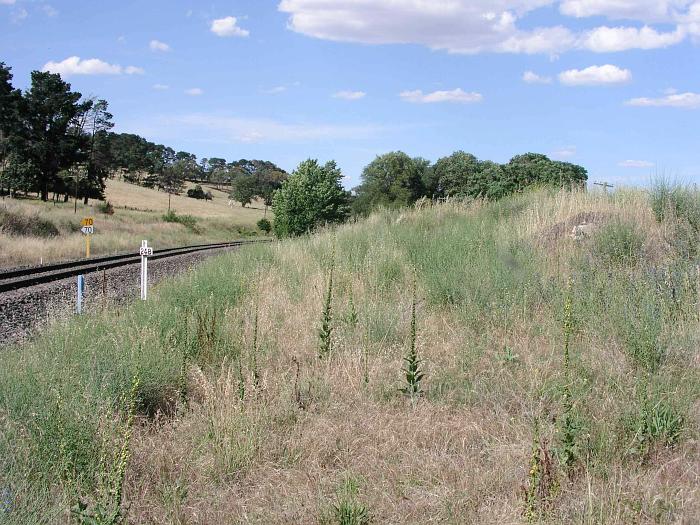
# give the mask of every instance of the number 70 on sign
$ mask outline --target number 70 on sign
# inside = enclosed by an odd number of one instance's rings
[[[94,218],[90,217],[85,217],[81,222],[81,233],[85,236],[86,250],[86,258],[90,258],[90,237],[94,232]]]

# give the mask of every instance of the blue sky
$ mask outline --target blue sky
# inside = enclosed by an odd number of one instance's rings
[[[307,157],[338,161],[349,188],[357,184],[363,167],[378,154],[397,149],[433,160],[462,148],[480,158],[504,162],[515,154],[533,151],[586,166],[592,179],[622,184],[645,184],[655,172],[690,182],[700,182],[700,0],[238,0],[201,2],[178,0],[101,2],[81,0],[0,0],[0,58],[13,68],[15,86],[26,89],[32,69],[60,71],[78,92],[107,99],[119,131],[132,132],[202,157],[268,158],[289,171]]]

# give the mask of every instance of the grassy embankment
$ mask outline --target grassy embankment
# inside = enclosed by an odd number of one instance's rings
[[[163,218],[168,206],[168,197],[166,193],[115,180],[107,180],[106,198],[114,207],[114,215],[100,214],[98,201],[91,201],[89,206],[79,205],[75,215],[73,202],[52,204],[30,199],[17,200],[6,198],[0,201],[0,267],[11,266],[80,258],[85,254],[84,240],[80,231],[80,221],[85,216],[94,216],[96,232],[92,239],[91,254],[102,255],[138,249],[143,238],[156,248],[163,248],[236,239],[258,232],[256,222],[263,217],[264,207],[260,202],[244,208],[239,205],[227,206],[228,194],[210,187],[215,199],[207,202],[190,198],[184,194],[172,197],[171,208],[180,216],[190,215],[196,219],[188,224],[165,222]]]
[[[26,346],[5,350],[0,375],[0,492],[6,495],[0,522],[65,521],[79,500],[84,514],[114,510],[121,497],[130,523],[404,523],[691,523],[700,513],[698,417],[700,412],[699,279],[695,263],[700,210],[699,195],[680,193],[674,198],[682,221],[657,206],[658,222],[645,192],[620,191],[610,196],[592,193],[525,194],[491,204],[453,205],[375,214],[367,220],[312,237],[246,249],[214,259],[186,276],[159,286],[148,303],[77,318]],[[416,342],[423,396],[405,397],[404,357],[410,351],[414,278]],[[586,216],[600,225],[588,238],[575,242],[568,232]],[[333,283],[329,304],[328,283],[332,267]]]

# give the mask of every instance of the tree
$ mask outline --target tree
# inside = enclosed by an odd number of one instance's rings
[[[535,184],[539,184],[555,186],[581,186],[587,179],[587,173],[584,167],[564,162],[551,161],[545,154],[527,153],[513,157],[505,167],[506,174],[516,191],[520,191],[526,187]]]
[[[213,183],[219,188],[221,183],[223,182],[227,172],[227,164],[225,159],[223,158],[212,157],[212,158],[207,159],[207,163],[206,180],[207,180]]]
[[[177,164],[166,165],[158,176],[158,183],[161,189],[167,193],[168,193],[168,212],[170,212],[171,206],[171,196],[180,194],[184,188],[185,182],[184,173],[181,165]]]
[[[5,186],[10,190],[17,187],[19,182],[18,177],[21,173],[18,164],[18,149],[22,131],[20,117],[21,92],[13,87],[11,83],[12,79],[11,68],[7,67],[0,61],[0,192]]]
[[[112,159],[111,170],[120,170],[125,172],[125,180],[132,182],[140,182],[140,175],[148,170],[148,152],[154,145],[138,135],[123,133],[121,134],[109,133],[110,154]]]
[[[232,188],[230,194],[231,198],[240,202],[243,207],[251,203],[254,198],[258,195],[259,191],[258,183],[255,176],[249,175],[241,175],[232,180]]]
[[[347,219],[349,212],[349,194],[341,185],[342,174],[333,160],[321,166],[316,159],[309,159],[299,164],[295,171],[283,182],[281,188],[275,192],[273,199],[273,209],[275,214],[274,231],[279,238],[305,234],[324,224],[340,223]]]
[[[90,140],[89,146],[86,177],[80,183],[79,191],[83,198],[83,203],[87,204],[89,198],[104,199],[105,178],[107,177],[111,163],[111,152],[109,143],[108,132],[114,125],[110,120],[114,117],[108,110],[108,103],[101,99],[96,101],[90,101],[91,105],[85,114],[85,124],[82,131],[88,135]]]
[[[439,196],[466,196],[477,197],[484,194],[487,186],[486,182],[482,176],[482,167],[480,161],[473,155],[460,150],[447,157],[440,158],[435,164],[433,169],[435,177],[437,181],[437,188]]]
[[[182,151],[178,151],[175,156],[175,162],[181,164],[186,179],[191,180],[198,180],[200,177],[200,167],[198,164],[196,155]]]
[[[74,163],[84,159],[85,137],[80,131],[79,122],[91,105],[89,102],[80,102],[81,94],[71,91],[71,86],[62,80],[60,75],[46,72],[33,71],[31,75],[31,88],[24,96],[23,121],[26,129],[27,141],[26,152],[31,164],[36,168],[33,172],[34,180],[33,186],[40,192],[42,201],[48,200],[48,194],[57,178],[59,171],[68,168]]]
[[[264,200],[265,206],[270,206],[272,205],[274,193],[281,188],[282,184],[287,178],[288,174],[275,166],[274,168],[265,168],[258,176],[258,189],[257,196]]]
[[[420,158],[411,158],[405,152],[397,151],[378,156],[368,165],[363,169],[361,185],[355,189],[357,198],[354,203],[356,212],[364,214],[377,206],[398,207],[410,205],[425,194],[424,181],[430,165],[427,160]]]

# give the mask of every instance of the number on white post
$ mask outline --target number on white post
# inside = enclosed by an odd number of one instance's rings
[[[143,240],[140,250],[141,260],[141,299],[146,301],[147,297],[147,261],[149,256],[153,255],[153,251],[152,247],[148,247],[147,240]]]

